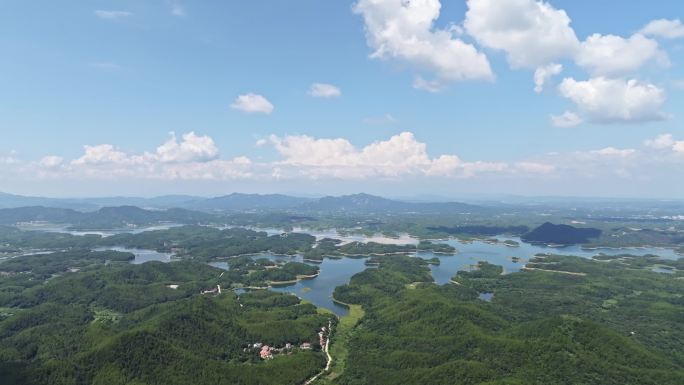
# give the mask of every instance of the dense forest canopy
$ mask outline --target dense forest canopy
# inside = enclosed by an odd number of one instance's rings
[[[349,284],[338,288],[334,295],[344,302],[362,304],[366,313],[349,343],[350,354],[343,375],[334,383],[347,384],[565,384],[678,384],[684,381],[684,357],[681,352],[684,341],[684,304],[681,299],[684,292],[684,281],[674,276],[636,268],[642,258],[626,256],[607,263],[565,256],[549,256],[544,259],[545,269],[559,272],[531,271],[501,275],[501,267],[481,262],[476,270],[455,275],[456,285],[434,286],[422,267],[412,259],[380,259],[380,267],[356,275]],[[481,292],[494,293],[490,303],[478,299]],[[684,260],[680,259],[675,264],[680,267]]]
[[[410,244],[347,241],[295,231],[267,232],[241,227],[188,225],[159,230],[103,236],[20,230],[12,226],[0,226],[0,379],[7,383],[28,384],[299,384],[322,372],[315,384],[590,384],[681,384],[684,380],[684,259],[663,259],[655,255],[599,254],[590,259],[547,253],[526,257],[519,272],[507,274],[501,265],[481,260],[463,271],[454,271],[449,285],[435,285],[430,269],[461,256],[454,246],[437,239],[455,235],[465,244],[476,240],[499,247],[520,247],[522,242],[627,245],[661,245],[681,249],[681,234],[677,228],[636,228],[601,224],[596,227],[490,221],[479,224],[461,224],[441,216],[387,216],[379,219],[367,214],[345,214],[335,218],[299,217],[322,226],[349,223],[339,232],[379,232],[392,237],[400,230],[425,237]],[[314,278],[342,258],[363,258],[367,268],[333,291],[334,300],[351,308],[342,319],[293,295],[277,293],[267,289]],[[174,255],[171,263],[151,262],[133,266],[134,253],[109,250],[116,247],[156,250]],[[332,369],[322,373],[327,361],[319,331],[332,325]],[[289,223],[292,214],[244,214],[238,218],[264,218]],[[523,234],[522,239],[496,239],[499,234]],[[374,201],[357,196],[359,208]],[[145,212],[113,210],[131,217]],[[64,215],[61,210],[35,214]],[[265,359],[261,354],[262,345],[269,346]]]
[[[320,314],[313,305],[302,303],[294,296],[262,291],[242,294],[239,298],[230,291],[218,295],[198,293],[219,284],[229,288],[232,282],[217,269],[197,262],[181,262],[166,264],[155,262],[142,265],[116,265],[102,266],[80,274],[73,274],[50,280],[47,284],[25,289],[4,306],[11,306],[11,313],[0,324],[0,374],[11,375],[15,383],[36,384],[225,384],[286,384],[299,383],[319,370],[325,360],[316,346],[318,330],[330,321],[330,316]],[[314,350],[293,349],[268,362],[260,360],[258,351],[248,347],[257,343],[283,348],[287,343],[297,347],[303,342],[314,343]]]

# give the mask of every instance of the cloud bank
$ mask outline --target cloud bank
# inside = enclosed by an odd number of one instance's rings
[[[667,133],[645,140],[641,148],[619,148],[612,146],[586,151],[544,154],[535,157],[508,162],[492,160],[464,160],[456,154],[430,155],[427,145],[418,140],[412,132],[404,132],[359,147],[345,138],[318,138],[305,135],[271,136],[259,141],[263,149],[272,151],[275,159],[268,161],[254,160],[242,155],[227,160],[221,156],[218,146],[211,137],[190,132],[178,137],[173,133],[154,150],[140,153],[130,153],[111,144],[85,145],[81,155],[69,160],[57,155],[47,155],[37,160],[23,160],[16,157],[0,157],[0,179],[25,180],[67,180],[90,181],[106,180],[209,181],[257,181],[272,182],[285,180],[298,181],[394,181],[405,183],[416,180],[448,181],[502,178],[564,178],[568,180],[579,180],[603,177],[631,178],[636,176],[647,177],[655,170],[680,169],[684,164],[684,140]]]
[[[583,40],[578,38],[568,12],[542,0],[466,0],[467,10],[462,21],[454,22],[441,29],[435,27],[442,5],[439,0],[406,1],[402,0],[359,0],[353,7],[354,12],[363,17],[368,45],[373,59],[385,59],[400,63],[417,72],[413,82],[415,88],[438,93],[451,83],[466,80],[493,80],[495,76],[489,63],[489,56],[503,53],[513,70],[533,70],[534,92],[541,93],[555,77],[570,65],[586,73],[588,78],[566,78],[558,85],[557,92],[575,106],[576,110],[553,116],[551,121],[554,126],[569,127],[587,122],[596,123],[633,123],[662,120],[667,116],[661,111],[666,99],[664,88],[640,79],[640,71],[649,66],[664,69],[670,67],[670,58],[656,39],[674,39],[684,37],[684,26],[679,19],[673,20],[663,19],[653,20],[630,36],[625,37],[612,34],[592,33]]]

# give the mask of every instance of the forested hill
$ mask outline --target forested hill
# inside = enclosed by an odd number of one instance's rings
[[[330,196],[321,198],[301,208],[301,210],[331,212],[376,213],[412,213],[435,214],[480,212],[485,211],[485,208],[479,206],[455,202],[437,202],[433,203],[423,202],[409,202],[389,199],[367,194],[355,194],[346,196],[334,197]]]
[[[26,197],[0,193],[0,208],[15,208],[29,206],[39,206],[87,210],[91,211],[108,206],[134,206],[159,209],[178,208],[211,212],[273,211],[287,211],[307,213],[320,212],[341,212],[361,214],[374,213],[402,213],[437,214],[487,212],[492,210],[480,206],[456,202],[411,202],[389,199],[363,193],[343,196],[328,196],[320,198],[308,198],[277,194],[251,194],[233,193],[228,195],[210,198],[186,196],[171,196],[152,198],[129,198],[125,197],[69,199]]]
[[[187,206],[194,209],[239,211],[250,210],[276,210],[291,209],[303,206],[316,200],[313,199],[296,197],[279,194],[242,194],[234,193],[228,195],[212,198],[197,200]]]
[[[453,278],[458,284],[436,286],[414,258],[378,258],[381,267],[354,275],[349,285],[338,288],[334,296],[342,302],[362,304],[366,314],[352,333],[348,348],[350,352],[341,377],[329,382],[347,385],[383,384],[428,385],[458,384],[467,385],[545,385],[589,384],[614,385],[672,385],[684,383],[684,331],[681,326],[684,308],[679,297],[684,291],[684,281],[668,274],[659,274],[636,268],[641,260],[626,257],[610,262],[598,262],[571,257],[550,257],[539,262],[543,269],[554,269],[560,272],[532,271],[501,275],[501,268],[482,266],[482,272],[462,273]],[[483,291],[494,295],[491,303],[477,298]],[[559,271],[570,270],[572,274]]]
[[[77,229],[107,229],[124,227],[130,225],[142,226],[162,222],[170,222],[182,224],[193,224],[209,222],[217,219],[211,214],[183,209],[147,210],[132,206],[105,207],[93,212],[82,212],[70,209],[66,209],[37,206],[28,207],[0,209],[0,224],[10,225],[22,222],[29,222],[42,221],[46,222],[68,224]]]
[[[520,237],[523,241],[533,243],[556,244],[567,245],[588,243],[591,239],[600,237],[602,233],[601,229],[591,228],[581,228],[563,224],[554,224],[547,222]]]
[[[326,364],[318,342],[318,331],[327,324],[331,316],[319,313],[313,305],[301,303],[295,296],[263,291],[242,294],[239,299],[233,292],[199,294],[204,290],[220,285],[226,289],[239,282],[206,264],[182,262],[166,264],[155,262],[141,265],[112,264],[95,267],[83,272],[66,274],[37,285],[22,279],[20,275],[2,278],[0,301],[0,383],[22,385],[131,385],[226,385],[301,384]],[[278,348],[276,360],[261,360],[256,343]],[[312,349],[299,349],[304,342],[312,343]],[[27,286],[22,291],[18,283]]]
[[[34,196],[26,196],[10,194],[0,192],[0,208],[12,208],[32,206],[39,206],[65,208],[69,208],[84,211],[93,211],[103,207],[114,206],[135,206],[149,208],[160,208],[185,207],[195,201],[204,199],[205,198],[185,195],[167,195],[150,198],[132,197],[115,197],[93,198],[53,198]]]

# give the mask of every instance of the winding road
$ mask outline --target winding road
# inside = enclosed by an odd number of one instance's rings
[[[326,356],[326,360],[327,360],[325,368],[311,378],[304,382],[304,385],[309,385],[315,382],[318,378],[329,370],[332,362],[332,358],[329,352],[329,347],[331,331],[332,322],[330,319],[328,329],[328,333],[323,351],[325,352]]]

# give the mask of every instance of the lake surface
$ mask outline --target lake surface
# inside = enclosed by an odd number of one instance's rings
[[[378,235],[368,236],[360,234],[352,234],[345,231],[339,234],[337,229],[319,230],[314,230],[303,228],[293,228],[293,232],[297,232],[306,233],[315,236],[319,240],[325,238],[332,238],[342,240],[342,244],[354,242],[374,242],[384,244],[418,244],[420,240],[407,234],[400,234],[396,237],[390,237],[382,235]]]
[[[137,249],[121,247],[100,247],[93,249],[96,251],[110,251],[129,252],[135,255],[135,259],[130,263],[135,264],[141,264],[147,262],[154,261],[158,261],[166,263],[171,262],[173,254],[169,253],[165,253],[159,252],[155,250],[143,249]]]
[[[620,249],[602,248],[594,250],[584,250],[579,246],[571,246],[558,248],[524,243],[517,237],[498,237],[499,241],[510,240],[521,243],[519,247],[512,247],[499,243],[495,244],[481,241],[468,242],[464,243],[455,239],[444,240],[439,242],[449,244],[457,249],[458,253],[454,256],[436,255],[430,252],[418,252],[418,256],[428,259],[436,256],[440,261],[441,265],[431,265],[432,274],[437,284],[447,284],[457,271],[464,270],[471,270],[479,261],[483,261],[502,266],[505,274],[519,271],[529,259],[540,253],[551,253],[576,256],[586,258],[590,258],[601,253],[609,255],[629,254],[638,255],[654,254],[666,259],[677,259],[681,257],[673,249],[655,248],[624,248]],[[514,262],[514,257],[519,260]]]
[[[578,246],[558,248],[522,243],[519,238],[499,237],[500,240],[513,240],[521,243],[519,247],[510,247],[500,243],[495,244],[481,241],[468,242],[464,243],[455,239],[438,241],[454,246],[459,252],[455,255],[435,254],[431,252],[417,252],[416,256],[427,259],[437,257],[440,261],[440,265],[429,265],[436,284],[447,284],[459,270],[471,270],[480,260],[503,266],[505,274],[519,271],[531,257],[539,253],[558,253],[590,258],[600,253],[612,255],[628,253],[638,255],[655,254],[667,259],[680,258],[673,250],[656,248],[636,248],[583,250]],[[308,263],[320,267],[319,277],[300,281],[293,285],[272,288],[273,291],[291,293],[310,301],[317,306],[326,308],[340,315],[345,315],[348,310],[344,307],[332,301],[332,294],[336,286],[347,284],[353,275],[362,271],[367,267],[364,263],[367,258],[359,259],[346,258],[338,259],[326,259],[320,264]],[[386,243],[406,244],[407,234],[400,238],[352,236],[337,236],[335,231],[329,232],[311,232],[318,238],[330,237],[350,241],[368,241],[380,239]],[[294,261],[307,263],[299,255],[293,257],[261,253],[253,256],[254,259],[263,258],[278,262]],[[228,266],[226,262],[212,262],[210,265],[228,270]],[[515,257],[519,258],[517,262],[513,262]],[[413,238],[415,244],[418,240]]]
[[[490,243],[482,241],[462,242],[456,239],[436,240],[435,242],[445,243],[455,247],[459,252],[455,255],[434,254],[427,251],[414,254],[425,259],[436,257],[440,260],[440,265],[429,265],[436,284],[447,284],[457,271],[473,269],[480,260],[503,266],[505,274],[519,271],[529,259],[540,253],[553,253],[590,258],[601,253],[609,255],[627,254],[640,255],[653,254],[665,259],[677,259],[681,257],[673,249],[655,248],[623,248],[619,249],[605,248],[586,250],[579,246],[553,247],[523,243],[516,237],[497,237],[500,241],[509,240],[520,242],[519,247],[510,247],[500,243]],[[309,263],[320,268],[319,277],[300,281],[295,284],[272,288],[273,291],[291,293],[311,302],[317,306],[326,308],[341,316],[347,313],[346,308],[333,302],[332,295],[335,287],[348,283],[351,277],[367,268],[364,263],[366,258],[354,259],[350,258],[334,259],[325,259],[321,264]],[[338,234],[337,230],[311,231],[304,229],[295,229],[295,231],[312,234],[318,239],[327,238],[341,239],[344,243],[356,241],[392,244],[417,244],[420,240],[403,233],[399,237],[375,236],[370,237],[358,234]],[[171,262],[172,254],[158,252],[154,250],[128,249],[119,247],[99,248],[99,250],[114,250],[134,253],[136,257],[132,263],[138,264],[150,261]],[[294,261],[308,263],[300,256],[285,256],[262,253],[253,256],[280,262]],[[39,230],[71,233],[75,235],[91,234],[94,232],[80,232],[67,230],[65,226],[56,226],[44,227]],[[125,232],[136,233],[145,231],[169,228],[175,225],[164,225],[152,227],[129,229],[122,229],[118,233]],[[281,229],[271,228],[267,229],[253,228],[253,230],[264,231],[271,235],[283,233]],[[228,271],[228,264],[224,261],[216,261],[209,264]],[[97,232],[103,236],[112,235],[118,232]],[[670,273],[658,267],[655,272]]]
[[[125,228],[102,230],[73,230],[68,228],[72,225],[66,224],[34,223],[28,224],[17,225],[16,227],[22,230],[31,231],[41,231],[70,234],[78,236],[89,235],[99,235],[103,237],[107,237],[119,234],[129,233],[136,234],[148,231],[161,230],[166,230],[174,227],[178,227],[183,225],[170,223],[166,224],[161,224],[150,226]]]
[[[293,256],[289,256],[275,255],[271,253],[261,253],[253,256],[254,259],[265,258],[277,262],[301,262],[320,267],[320,271],[318,276],[314,278],[301,280],[295,284],[273,287],[269,290],[280,292],[293,294],[314,304],[314,305],[328,309],[341,316],[346,315],[348,311],[347,308],[338,304],[333,301],[332,296],[335,287],[346,284],[352,276],[366,269],[365,262],[367,258],[362,258],[324,259],[322,263],[310,263],[303,260],[301,255]],[[225,262],[210,262],[212,266],[228,270],[228,264]]]

